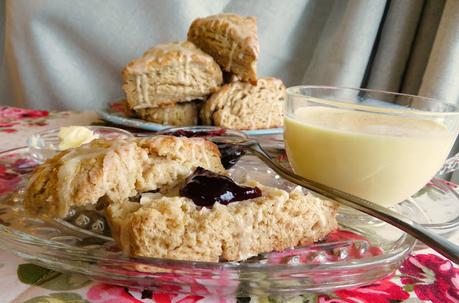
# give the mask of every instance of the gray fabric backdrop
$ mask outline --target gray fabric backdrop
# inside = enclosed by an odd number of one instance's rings
[[[257,16],[261,50],[261,54],[258,66],[260,75],[281,77],[287,85],[315,84],[378,88],[436,97],[453,102],[459,102],[459,46],[457,33],[459,29],[459,1],[455,0],[290,0],[197,0],[193,1],[91,0],[66,1],[52,0],[7,0],[0,5],[0,13],[4,16],[0,31],[4,28],[3,45],[0,49],[0,103],[45,109],[67,109],[84,110],[101,108],[108,102],[122,98],[120,70],[132,59],[138,56],[156,43],[185,39],[188,26],[194,18],[222,12],[232,12]]]

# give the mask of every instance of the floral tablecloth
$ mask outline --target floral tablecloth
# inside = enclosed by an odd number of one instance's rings
[[[397,272],[391,277],[360,288],[340,290],[332,293],[308,294],[291,298],[264,297],[238,298],[203,297],[194,295],[174,294],[158,291],[154,292],[147,290],[142,291],[98,283],[83,276],[52,271],[26,262],[8,252],[0,250],[0,302],[55,303],[81,303],[85,302],[102,303],[157,302],[165,303],[224,302],[260,302],[273,303],[277,302],[340,303],[380,303],[413,302],[459,303],[459,269],[449,261],[439,256],[429,249],[414,252],[407,258]],[[77,113],[73,112],[52,112],[4,107],[0,107],[0,150],[5,150],[25,145],[26,138],[35,132],[64,125],[88,125],[93,123],[102,124],[94,112]],[[9,182],[14,176],[0,165],[0,194],[8,190]],[[456,236],[453,241],[459,242]]]

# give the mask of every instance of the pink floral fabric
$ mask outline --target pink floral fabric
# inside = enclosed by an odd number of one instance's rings
[[[451,262],[438,256],[431,254],[417,254],[409,257],[403,264],[400,269],[401,274],[401,283],[412,286],[417,297],[423,300],[429,300],[434,303],[455,303],[459,302],[459,269],[453,266]]]
[[[16,132],[15,126],[21,124],[26,124],[29,126],[42,126],[46,125],[46,119],[43,119],[49,116],[49,112],[42,110],[35,110],[25,109],[10,107],[0,107],[0,132],[11,133]]]
[[[341,290],[337,291],[331,296],[324,295],[319,297],[319,303],[336,303],[340,302],[353,303],[383,303],[402,302],[410,297],[409,293],[404,290],[398,285],[388,278],[366,286],[354,289]]]
[[[86,295],[89,300],[94,303],[140,303],[143,301],[138,300],[132,295],[131,295],[129,291],[124,288],[116,286],[105,284],[97,284],[90,288]]]
[[[0,195],[4,194],[12,190],[20,182],[20,178],[17,174],[7,171],[7,169],[4,165],[0,164]]]
[[[299,295],[294,302],[323,303],[384,303],[407,302],[459,303],[459,269],[448,260],[437,255],[431,250],[427,250],[423,253],[412,254],[403,263],[398,271],[392,276],[366,286],[350,289],[345,289],[327,293]],[[55,303],[76,302],[103,303],[137,303],[141,302],[158,303],[223,303],[250,302],[251,298],[224,297],[224,293],[232,293],[237,290],[237,285],[234,285],[222,278],[221,284],[222,294],[212,295],[197,281],[190,277],[186,281],[193,294],[179,293],[183,290],[178,287],[150,290],[129,289],[122,287],[94,282],[87,286],[83,286],[79,289],[70,288],[66,291],[61,284],[58,292],[54,289],[48,289],[33,286],[30,290],[24,291],[24,283],[17,278],[15,269],[22,261],[6,252],[0,251],[0,276],[5,282],[0,284],[0,293],[9,293],[16,290],[18,294],[14,301],[21,302],[51,302]],[[51,118],[66,117],[58,123],[84,124],[88,124],[89,119],[87,114],[79,116],[75,113],[50,113],[46,111],[21,109],[8,107],[0,107],[0,138],[8,138],[9,142],[23,142],[25,134],[42,130],[43,126],[49,123]],[[20,175],[31,170],[34,164],[26,159],[17,159],[6,164],[0,160],[0,195],[10,192],[20,181]],[[327,240],[356,240],[363,241],[367,240],[352,233],[341,232],[330,234]],[[258,302],[266,302],[274,303],[286,302],[283,297],[258,297]],[[272,262],[282,263],[288,255],[282,254],[272,255]],[[368,254],[375,255],[382,253],[381,248],[371,245]],[[126,111],[122,104],[112,106],[114,111]],[[4,149],[4,141],[0,141],[0,149]],[[166,278],[175,279],[174,275]],[[61,280],[66,283],[72,280]]]
[[[109,106],[108,110],[113,113],[118,113],[123,115],[127,117],[131,117],[135,115],[134,114],[132,110],[129,107],[126,101],[118,101],[120,102],[111,103]]]
[[[297,296],[305,300],[297,302],[320,303],[386,303],[403,302],[415,298],[420,300],[412,302],[455,303],[459,302],[459,269],[448,260],[433,254],[421,254],[417,255],[410,255],[403,263],[399,271],[394,275],[366,286],[350,289],[338,290],[332,293],[317,294],[312,296],[308,295]],[[114,302],[129,303],[146,302],[169,303],[177,303],[220,302],[224,303],[235,302],[246,302],[241,298],[207,297],[191,295],[176,294],[160,290],[152,291],[146,291],[132,290],[121,287],[102,284],[95,284],[88,290],[87,297],[93,303],[110,303]],[[270,297],[268,302],[272,303],[283,302],[282,298]],[[119,301],[110,301],[117,297]],[[191,284],[197,282],[191,280]]]

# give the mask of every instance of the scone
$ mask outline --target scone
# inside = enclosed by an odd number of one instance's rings
[[[212,171],[221,172],[225,171],[221,163],[219,150],[216,145],[201,138],[191,138],[167,136],[156,136],[149,138],[133,138],[114,141],[96,140],[77,148],[62,151],[38,167],[32,174],[24,196],[24,204],[27,211],[33,215],[53,217],[65,217],[71,207],[98,203],[99,198],[112,203],[123,202],[140,193],[151,191],[167,192],[177,186],[200,165]]]
[[[283,123],[283,108],[285,100],[285,87],[281,80],[271,77],[258,79],[256,86],[246,82],[233,82],[223,86],[221,90],[211,96],[208,101],[204,104],[200,112],[201,120],[203,124],[220,126],[228,128],[246,130],[267,128],[282,127]]]
[[[187,102],[183,103],[178,103],[176,104],[158,107],[140,108],[134,111],[141,119],[152,122],[162,124],[169,125],[182,126],[197,125],[198,121],[199,113],[199,107],[198,102]]]
[[[279,251],[300,245],[305,245],[318,241],[337,228],[336,214],[337,206],[334,202],[322,200],[309,194],[306,195],[298,188],[289,193],[282,190],[256,184],[262,191],[262,197],[223,205],[219,203],[214,204],[212,208],[198,207],[190,199],[183,197],[162,197],[143,204],[129,202],[121,204],[112,204],[106,210],[108,221],[112,229],[112,234],[118,245],[127,255],[185,260],[218,262],[219,260],[238,261],[266,252]]]
[[[167,105],[199,99],[204,99],[208,95],[216,91],[220,86],[222,82],[222,73],[220,68],[213,58],[199,49],[192,43],[188,41],[184,41],[157,45],[149,50],[141,57],[130,62],[122,73],[124,81],[123,89],[126,95],[129,106],[135,110],[143,108],[157,107]]]
[[[233,14],[220,14],[194,20],[189,29],[188,34],[188,40],[192,42],[205,52],[211,55],[224,71],[231,72],[244,81],[249,81],[254,82],[257,80],[256,69],[256,63],[259,52],[259,44],[257,34],[256,18],[252,17],[244,17]]]

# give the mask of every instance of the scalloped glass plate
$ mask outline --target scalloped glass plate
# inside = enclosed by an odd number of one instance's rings
[[[140,129],[151,131],[160,131],[168,128],[175,127],[172,125],[165,125],[147,121],[140,119],[136,118],[125,105],[122,101],[109,104],[106,109],[97,112],[102,119],[115,124]],[[283,134],[283,128],[269,128],[271,129],[243,130],[241,131],[250,136],[273,135]]]
[[[242,262],[222,262],[218,263],[182,261],[152,258],[131,258],[123,256],[116,247],[108,232],[103,217],[96,213],[79,214],[77,219],[45,221],[25,215],[22,204],[22,194],[29,175],[37,164],[26,147],[0,153],[0,168],[3,178],[0,184],[0,237],[3,247],[30,262],[56,270],[83,274],[102,282],[153,290],[160,289],[177,292],[193,293],[197,295],[228,295],[295,294],[310,291],[328,291],[367,284],[387,276],[394,272],[414,246],[415,242],[413,238],[386,224],[362,224],[346,219],[346,212],[339,214],[340,230],[331,234],[322,242],[303,247],[297,247],[280,252],[266,253]],[[239,182],[249,177],[267,185],[288,189],[294,188],[292,184],[280,178],[257,159],[249,155],[242,158],[231,171],[232,177]]]

